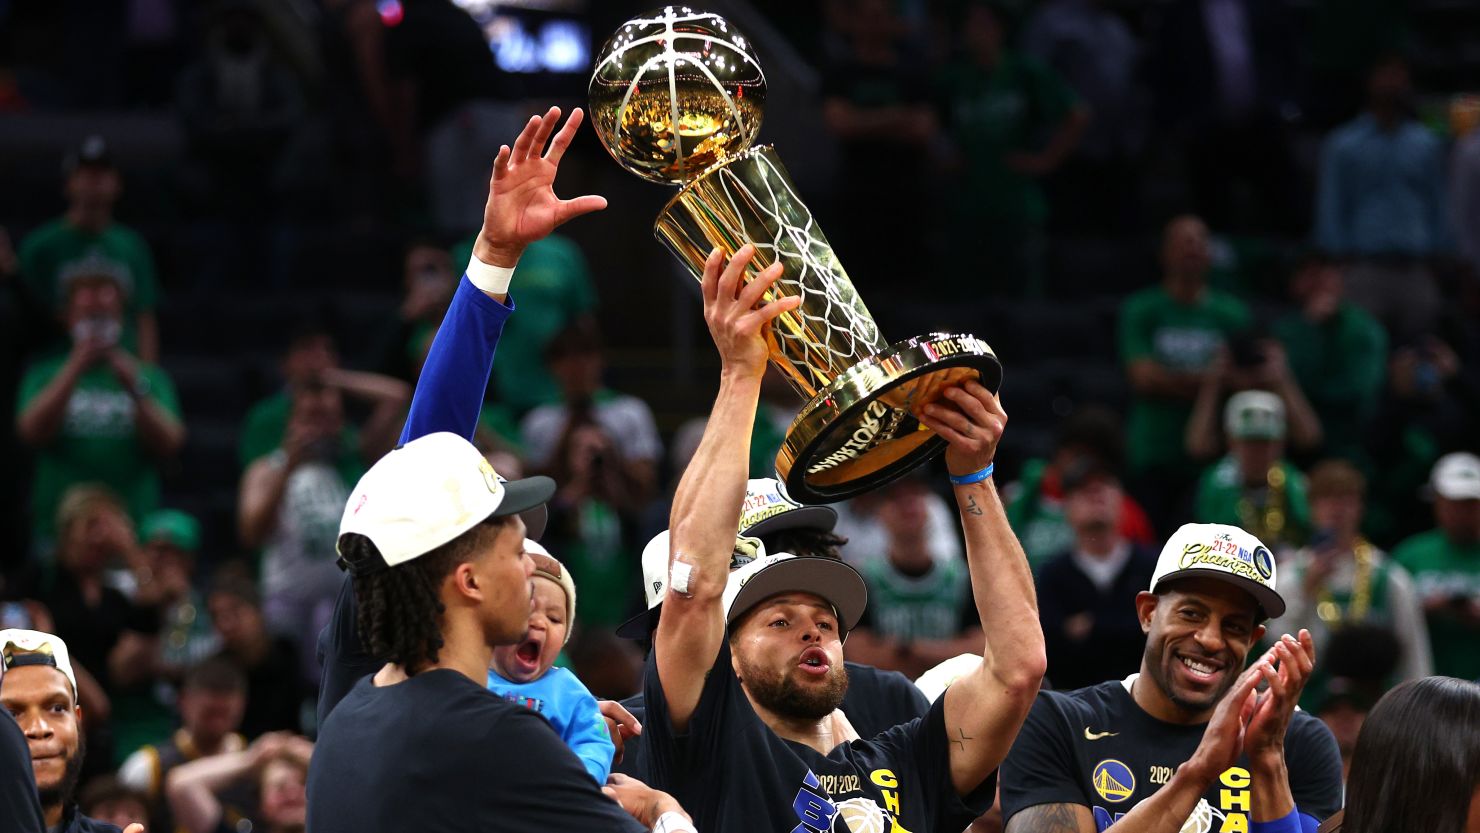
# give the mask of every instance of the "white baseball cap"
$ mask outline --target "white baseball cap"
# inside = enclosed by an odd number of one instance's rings
[[[1480,499],[1480,457],[1466,452],[1456,452],[1441,457],[1433,468],[1430,485],[1434,492],[1440,496],[1452,500]]]
[[[830,531],[835,528],[838,517],[833,507],[804,505],[790,498],[780,481],[772,478],[756,478],[748,481],[739,524],[739,534],[749,537],[758,537],[789,529],[807,528]],[[670,549],[669,531],[664,530],[648,542],[641,555],[646,609],[621,624],[616,630],[617,635],[630,639],[647,639],[656,627],[668,580]]]
[[[75,706],[77,699],[77,682],[65,642],[53,634],[27,629],[0,629],[0,665],[7,669],[29,665],[43,665],[52,667],[62,672],[71,684]]]
[[[805,592],[818,596],[831,605],[838,619],[843,638],[860,622],[867,603],[867,586],[861,575],[852,566],[833,558],[778,553],[761,556],[731,571],[723,597],[727,626],[765,599],[785,592]]]
[[[1279,440],[1284,438],[1286,433],[1286,412],[1284,404],[1279,396],[1271,392],[1259,390],[1245,390],[1237,393],[1230,397],[1225,407],[1224,418],[1224,429],[1231,438]]]
[[[363,475],[348,498],[340,528],[340,555],[345,534],[355,533],[368,537],[382,557],[377,563],[345,563],[352,573],[361,575],[408,562],[454,539],[485,520],[524,512],[543,505],[555,492],[554,480],[540,476],[505,482],[469,440],[454,433],[440,432],[422,436],[386,454]]]
[[[1275,559],[1269,549],[1253,535],[1237,527],[1219,524],[1184,524],[1168,539],[1159,556],[1149,589],[1153,594],[1166,582],[1188,577],[1205,577],[1227,582],[1251,594],[1267,619],[1279,618],[1285,613],[1286,603],[1277,591]]]

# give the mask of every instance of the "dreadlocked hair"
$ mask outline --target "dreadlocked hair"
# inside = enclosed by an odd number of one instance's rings
[[[368,651],[378,659],[401,666],[409,676],[437,662],[444,643],[442,632],[446,608],[440,598],[440,587],[460,563],[468,561],[495,536],[509,518],[495,518],[479,524],[450,541],[410,561],[355,578],[354,583],[357,605],[357,630]],[[340,546],[347,560],[357,561],[365,555],[379,561],[379,553],[368,537],[351,533],[345,535]]]
[[[826,530],[806,528],[793,528],[780,530],[764,538],[763,542],[768,553],[788,553],[799,556],[809,556],[830,558],[840,560],[841,556],[840,548],[848,542],[847,538]]]

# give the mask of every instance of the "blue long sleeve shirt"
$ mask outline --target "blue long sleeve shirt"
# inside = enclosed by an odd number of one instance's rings
[[[539,679],[526,683],[513,683],[490,669],[487,685],[490,690],[507,700],[524,706],[539,713],[549,721],[563,740],[581,760],[589,773],[601,784],[605,784],[610,773],[615,747],[609,735],[596,699],[574,674],[564,668],[553,667]]]
[[[505,323],[514,310],[512,295],[507,306],[494,301],[462,277],[426,359],[400,440],[402,444],[421,436],[440,431],[452,432],[473,440],[498,341]],[[356,607],[351,578],[345,575],[331,621],[319,635],[318,654],[322,668],[320,694],[317,706],[317,723],[321,727],[334,707],[362,677],[375,673],[383,663],[369,654],[360,641],[356,623]]]
[[[1416,121],[1408,120],[1386,130],[1369,114],[1365,114],[1335,130],[1324,144],[1320,166],[1316,211],[1316,244],[1332,253],[1370,255],[1393,254],[1420,256],[1445,251],[1450,245],[1446,206],[1443,153],[1438,138]]]

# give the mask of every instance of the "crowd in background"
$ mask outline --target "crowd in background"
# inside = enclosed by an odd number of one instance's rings
[[[1302,705],[1325,719],[1349,754],[1364,712],[1394,683],[1432,674],[1480,677],[1480,102],[1438,89],[1416,97],[1400,3],[1316,4],[1304,30],[1279,0],[1168,0],[1148,10],[1094,0],[817,3],[775,24],[821,76],[814,102],[839,150],[831,186],[814,201],[840,251],[863,295],[879,306],[908,277],[914,299],[1042,298],[1055,235],[1086,230],[1158,237],[1160,266],[1118,303],[1114,402],[1080,404],[1054,424],[1051,447],[1020,454],[1005,487],[1011,520],[1035,568],[1052,685],[1070,689],[1135,671],[1141,630],[1130,599],[1147,586],[1161,540],[1187,520],[1241,525],[1275,550],[1289,611],[1271,633],[1311,629],[1321,663]],[[317,640],[340,586],[333,545],[350,486],[395,442],[422,361],[467,259],[486,187],[486,136],[508,136],[506,111],[520,90],[494,68],[475,25],[446,0],[366,2],[117,3],[107,15],[66,4],[1,3],[0,110],[32,115],[120,107],[171,108],[185,135],[174,196],[191,231],[190,274],[162,279],[153,245],[117,209],[130,176],[113,149],[121,137],[81,134],[59,153],[64,214],[7,216],[0,234],[0,375],[13,416],[5,487],[23,509],[2,560],[0,627],[32,627],[61,635],[72,649],[89,748],[83,806],[135,801],[159,831],[227,814],[274,819],[296,762],[307,758],[318,675]],[[620,267],[591,265],[578,243],[553,236],[526,252],[482,420],[479,444],[503,475],[550,473],[559,485],[543,542],[581,586],[577,629],[563,660],[597,696],[622,697],[638,689],[641,651],[612,630],[642,606],[640,550],[664,526],[671,489],[698,441],[701,419],[659,422],[652,401],[606,386],[621,324],[598,314],[597,297],[621,292]],[[238,416],[235,528],[211,529],[164,497],[162,474],[193,489],[185,403],[166,369],[172,337],[156,313],[166,286],[210,287],[213,271],[254,273],[264,292],[287,292],[277,262],[305,213],[327,209],[404,217],[399,309],[375,328],[376,349],[348,361],[332,323],[312,310],[249,337],[277,355],[278,390]],[[849,658],[915,676],[980,638],[956,525],[941,490],[921,475],[839,506],[843,554],[870,582],[870,611]],[[778,379],[757,421],[751,476],[767,476],[796,403]],[[81,77],[60,59],[81,53],[115,74]],[[1169,212],[1152,190],[1168,181],[1185,197]],[[220,798],[216,813],[200,812],[202,792]]]

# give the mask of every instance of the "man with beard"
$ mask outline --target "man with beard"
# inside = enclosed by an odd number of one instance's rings
[[[767,552],[841,559],[840,549],[848,541],[833,532],[839,516],[830,505],[804,505],[793,500],[775,478],[755,478],[748,481],[740,518],[739,535],[760,540]],[[844,664],[849,684],[840,709],[861,737],[869,737],[926,714],[931,703],[906,675],[850,661]],[[666,530],[650,540],[641,555],[647,610],[634,616],[617,629],[618,636],[649,642],[659,620],[668,577],[670,533]],[[646,778],[646,756],[640,734],[628,737],[627,727],[614,727],[614,739],[625,741],[612,771],[640,778]],[[620,703],[637,722],[646,715],[644,695],[640,692]]]
[[[55,833],[118,833],[119,828],[81,815],[75,802],[75,793],[86,750],[81,730],[82,712],[77,704],[76,683],[65,643],[55,635],[23,629],[0,630],[0,664],[5,668],[0,680],[0,703],[22,729],[28,745],[36,789],[46,829]],[[2,811],[8,816],[15,811],[17,820],[24,825],[28,802],[7,806]],[[143,833],[143,825],[131,824],[125,833]]]
[[[1316,718],[1294,709],[1314,665],[1314,645],[1308,632],[1284,636],[1241,675],[1250,651],[1266,630],[1261,623],[1284,612],[1286,604],[1277,591],[1274,557],[1258,539],[1238,527],[1187,523],[1170,538],[1161,552],[1148,591],[1139,592],[1134,603],[1147,642],[1138,674],[1073,691],[1041,693],[1002,768],[1002,804],[1007,833],[1095,833],[1113,825],[1116,833],[1200,833],[1236,831],[1310,831],[1342,805],[1342,772],[1339,752],[1330,731]],[[1270,685],[1263,694],[1254,690],[1261,678]]]
[[[719,249],[710,255],[702,283],[706,320],[722,359],[720,392],[697,453],[681,479],[672,510],[669,581],[646,675],[648,772],[655,787],[674,793],[704,831],[897,831],[958,833],[992,805],[996,770],[1038,689],[1045,663],[1030,573],[990,479],[992,458],[1007,418],[995,396],[974,381],[948,388],[938,402],[923,408],[918,418],[948,442],[946,461],[961,509],[976,602],[987,634],[981,663],[951,686],[925,716],[863,740],[837,711],[849,684],[843,666],[843,638],[862,616],[867,590],[855,569],[834,559],[763,553],[746,541],[738,570],[730,571],[746,480],[748,446],[767,358],[766,327],[797,304],[792,297],[759,305],[781,271],[776,264],[741,284],[755,249],[747,244],[726,265]]]

